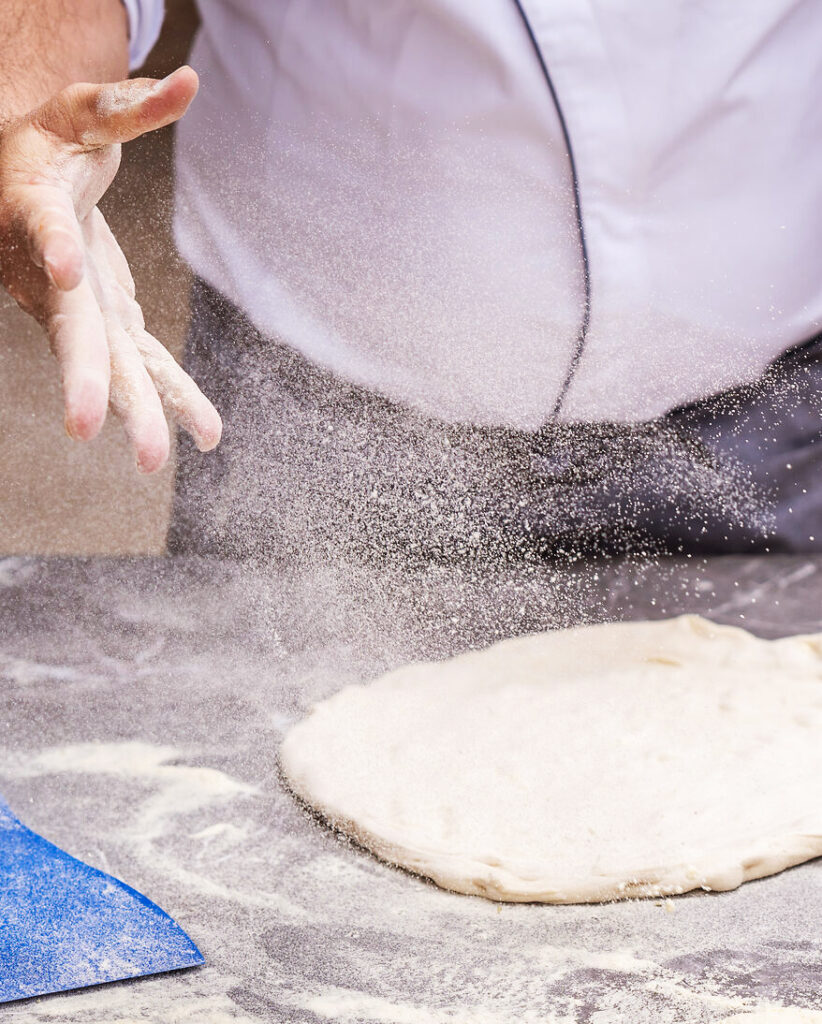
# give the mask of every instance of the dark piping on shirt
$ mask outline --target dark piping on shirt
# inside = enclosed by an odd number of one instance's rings
[[[567,151],[573,186],[575,213],[579,236],[583,267],[584,303],[582,320],[573,355],[553,409],[553,417],[558,416],[583,353],[590,321],[591,295],[590,268],[582,212],[579,180],[569,132],[548,67],[530,22],[520,0],[513,0],[521,16],[542,70],[557,112]]]

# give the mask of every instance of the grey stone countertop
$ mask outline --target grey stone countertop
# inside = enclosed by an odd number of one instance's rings
[[[414,573],[341,564],[257,569],[207,560],[0,560],[0,602],[2,606],[0,790],[25,823],[68,851],[136,886],[173,915],[198,943],[208,962],[199,969],[8,1005],[1,1012],[11,1024],[70,1021],[115,1024],[250,1024],[254,1022],[422,1024],[652,1024],[712,1022],[773,1005],[822,1010],[822,862],[813,862],[728,893],[592,906],[501,905],[448,892],[385,864],[341,839],[295,802],[278,777],[276,754],[282,735],[313,701],[409,660],[443,656],[511,634],[601,619],[662,617],[692,610],[770,637],[822,630],[822,559],[765,556],[678,560],[484,571],[437,567]]]

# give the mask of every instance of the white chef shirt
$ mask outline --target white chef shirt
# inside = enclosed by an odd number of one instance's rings
[[[343,376],[447,420],[536,428],[550,418],[637,421],[756,377],[779,354],[822,329],[822,8],[818,0],[657,0],[346,0],[200,0],[202,25],[190,60],[202,78],[202,92],[178,128],[176,233],[181,251],[197,272],[241,307],[259,329]],[[161,4],[157,0],[131,0],[133,60],[145,54]]]

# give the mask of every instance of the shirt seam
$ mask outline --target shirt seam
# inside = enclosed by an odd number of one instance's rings
[[[590,265],[582,207],[580,183],[569,130],[552,77],[530,21],[520,0],[513,0],[520,15],[543,74],[556,110],[567,154],[571,174],[575,217],[579,239],[583,271],[583,311],[581,324],[574,349],[564,378],[557,395],[552,414],[554,418],[558,417],[584,351],[590,323],[591,307],[591,284]]]

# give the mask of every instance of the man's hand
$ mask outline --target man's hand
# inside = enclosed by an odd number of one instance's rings
[[[216,410],[163,346],[147,332],[126,259],[96,205],[115,176],[120,160],[120,144],[179,119],[198,90],[197,75],[185,66],[160,82],[144,78],[103,85],[81,84],[69,86],[34,111],[0,126],[0,281],[21,306],[44,326],[61,369],[67,433],[77,440],[91,440],[101,428],[109,405],[122,422],[135,450],[138,468],[147,473],[159,469],[169,457],[169,435],[163,409],[191,434],[200,450],[210,450],[220,441],[221,421]]]

